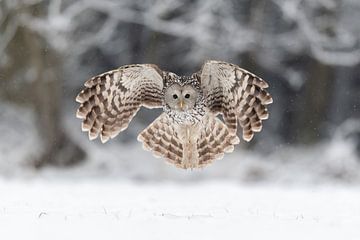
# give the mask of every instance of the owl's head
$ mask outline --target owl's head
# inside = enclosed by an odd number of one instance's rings
[[[180,85],[179,83],[174,83],[165,89],[165,93],[164,98],[165,98],[165,102],[171,109],[176,111],[185,112],[189,110],[194,108],[197,100],[198,98],[198,93],[197,89],[194,88],[193,85],[189,84]]]

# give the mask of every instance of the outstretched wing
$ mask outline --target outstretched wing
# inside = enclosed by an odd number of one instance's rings
[[[243,139],[249,141],[253,138],[254,132],[259,132],[262,128],[262,120],[268,119],[268,113],[266,105],[273,103],[271,95],[265,89],[269,87],[265,81],[253,74],[243,69],[236,65],[224,62],[211,60],[206,62],[197,74],[200,77],[201,85],[205,95],[208,108],[215,114],[221,113],[224,118],[224,122],[232,133],[236,133],[238,121],[243,130]]]
[[[163,84],[162,71],[156,65],[146,64],[138,64],[136,65],[129,65],[123,66],[115,70],[98,75],[85,82],[85,88],[79,94],[75,100],[81,104],[76,113],[77,118],[83,119],[82,126],[82,131],[88,131],[89,139],[94,140],[99,134],[103,143],[114,137],[127,128],[129,123],[141,106],[151,108],[162,107],[162,96]]]

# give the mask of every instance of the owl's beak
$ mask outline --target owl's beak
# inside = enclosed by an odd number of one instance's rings
[[[184,101],[182,100],[180,100],[179,105],[181,110],[184,110]]]

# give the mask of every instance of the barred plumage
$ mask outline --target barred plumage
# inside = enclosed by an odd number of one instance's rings
[[[268,112],[266,105],[273,103],[271,95],[265,89],[269,87],[265,81],[253,74],[233,64],[217,61],[208,61],[203,66],[200,72],[197,73],[201,80],[201,84],[204,90],[204,94],[206,97],[207,105],[212,112],[223,114],[225,122],[231,132],[236,133],[238,121],[243,130],[243,140],[250,141],[253,137],[255,132],[261,131],[262,127],[262,120],[268,119]]]
[[[129,123],[142,105],[150,108],[157,107],[162,107],[163,82],[161,72],[156,66],[145,64],[143,65],[129,65],[121,67],[119,69],[107,72],[92,78],[85,83],[85,89],[80,92],[76,99],[81,104],[77,111],[76,117],[83,119],[82,126],[82,131],[88,131],[89,135],[89,139],[94,140],[99,134],[103,143],[114,137],[127,128]]]
[[[266,90],[268,85],[265,81],[251,73],[233,64],[217,61],[206,61],[200,71],[188,77],[180,77],[173,73],[160,70],[156,65],[148,64],[127,65],[91,78],[85,84],[85,89],[80,92],[76,99],[80,104],[76,115],[83,120],[82,125],[82,130],[87,131],[91,140],[100,136],[102,143],[114,137],[127,128],[129,123],[141,106],[152,108],[163,108],[164,113],[138,135],[138,140],[143,142],[144,148],[150,150],[156,155],[164,158],[169,162],[181,168],[193,168],[202,167],[210,163],[214,160],[222,158],[224,153],[233,151],[235,145],[239,143],[239,139],[236,135],[238,122],[243,130],[243,139],[250,142],[255,132],[261,131],[262,121],[268,118],[268,112],[266,105],[272,103],[272,98]],[[224,123],[215,116],[219,114],[223,115]]]

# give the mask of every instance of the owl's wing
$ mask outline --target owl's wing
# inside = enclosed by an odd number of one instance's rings
[[[226,125],[232,133],[236,133],[238,121],[243,130],[243,139],[249,141],[253,138],[254,132],[259,132],[262,128],[262,120],[268,119],[268,113],[266,105],[273,103],[271,95],[265,89],[269,87],[265,81],[253,74],[243,69],[236,65],[225,62],[211,60],[204,63],[201,70],[196,74],[200,77],[201,85],[206,99],[206,103],[211,112],[218,114],[222,114]]]
[[[82,131],[88,131],[89,137],[92,141],[100,135],[101,140],[103,143],[114,137],[127,128],[129,123],[141,106],[151,108],[162,107],[162,94],[163,84],[162,71],[156,65],[146,64],[138,64],[136,65],[127,65],[119,68],[99,75],[92,78],[85,82],[85,88],[78,95],[75,100],[81,104],[76,113],[77,118],[83,119],[82,126]]]

